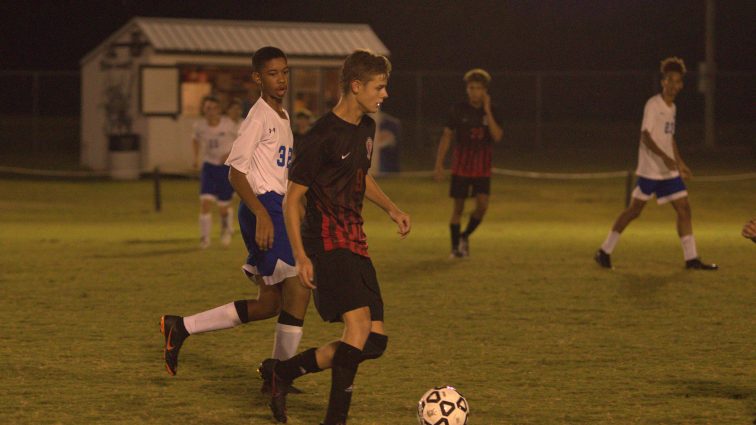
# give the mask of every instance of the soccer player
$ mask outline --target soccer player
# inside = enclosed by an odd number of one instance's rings
[[[239,127],[243,121],[242,113],[243,115],[243,107],[242,100],[238,98],[233,98],[229,103],[226,109],[226,114],[235,124],[238,132]]]
[[[756,219],[752,219],[744,225],[742,232],[742,234],[745,238],[750,239],[755,243],[756,243]]]
[[[674,136],[676,109],[674,100],[683,87],[683,78],[686,72],[686,68],[682,58],[670,57],[663,60],[660,67],[662,92],[650,98],[646,103],[643,117],[636,174],[638,178],[637,185],[633,192],[630,205],[619,215],[607,237],[593,258],[602,267],[612,269],[610,256],[619,240],[620,235],[631,222],[638,217],[649,199],[655,195],[658,204],[670,203],[677,214],[677,229],[683,251],[686,268],[700,270],[718,270],[718,265],[703,263],[699,258],[692,228],[691,209],[688,199],[688,193],[682,178],[691,178],[693,174],[681,158]]]
[[[212,217],[211,210],[213,203],[217,203],[221,219],[221,241],[224,246],[230,245],[232,232],[231,227],[231,216],[229,207],[234,191],[228,180],[229,167],[224,164],[236,136],[236,125],[227,117],[221,115],[221,108],[218,99],[208,95],[202,102],[202,111],[205,118],[196,122],[193,127],[194,168],[199,168],[200,153],[202,155],[199,226],[200,230],[200,247],[204,249],[209,247],[211,242],[210,233],[212,225]]]
[[[295,354],[301,338],[303,322],[311,291],[300,285],[283,218],[282,204],[287,182],[288,168],[292,153],[293,139],[288,113],[281,106],[288,87],[288,68],[286,55],[276,47],[263,47],[253,55],[253,78],[261,89],[262,95],[253,106],[244,121],[227,161],[231,168],[228,177],[242,201],[238,213],[240,228],[249,254],[242,271],[258,286],[258,298],[254,300],[240,300],[206,311],[186,317],[168,315],[161,317],[161,331],[165,336],[164,356],[166,369],[173,376],[177,371],[179,350],[189,335],[234,327],[250,321],[262,320],[278,315],[274,343],[273,358],[284,360]]]
[[[359,365],[363,360],[379,358],[386,349],[388,339],[384,327],[383,302],[375,271],[369,256],[361,211],[365,197],[382,208],[397,225],[400,238],[406,237],[411,230],[410,217],[399,209],[382,191],[369,173],[376,127],[374,120],[365,114],[377,112],[387,96],[387,86],[391,65],[387,58],[359,49],[345,59],[341,73],[341,98],[335,107],[317,121],[297,148],[291,169],[289,186],[284,203],[284,213],[300,282],[313,290],[316,307],[322,319],[329,322],[344,322],[344,330],[341,339],[317,348],[311,348],[285,361],[266,359],[260,366],[261,376],[273,382],[271,409],[276,421],[287,422],[286,395],[293,380],[305,374],[332,368],[332,377],[330,395],[324,425],[346,424],[352,393],[352,386]],[[299,206],[306,196],[306,213],[302,222]]]
[[[452,248],[450,258],[460,258],[469,256],[469,238],[482,221],[489,204],[492,147],[493,143],[497,143],[504,137],[496,107],[492,106],[488,88],[491,78],[489,73],[482,69],[472,69],[463,76],[466,84],[467,101],[456,104],[452,109],[442,133],[436,158],[434,178],[440,182],[444,175],[444,161],[452,140],[455,140],[452,158],[450,197],[454,200],[450,226]],[[475,208],[464,231],[460,233],[461,219],[466,198],[475,196]]]

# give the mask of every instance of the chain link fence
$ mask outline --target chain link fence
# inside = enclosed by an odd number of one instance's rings
[[[506,149],[549,150],[602,149],[619,150],[632,157],[636,149],[640,123],[646,99],[660,90],[658,73],[637,71],[603,72],[576,71],[572,72],[492,72],[491,97],[503,117]],[[4,94],[0,107],[0,152],[27,152],[30,156],[54,152],[78,157],[80,135],[80,75],[78,71],[0,71],[0,92]],[[400,148],[403,168],[426,168],[431,164],[437,142],[451,106],[465,99],[462,73],[441,71],[400,71],[392,73],[389,89],[390,97],[384,106],[384,111],[402,120],[402,134]],[[717,79],[716,116],[718,146],[753,145],[756,132],[756,72],[719,72]],[[704,96],[697,89],[698,74],[691,72],[686,78],[686,88],[677,99],[678,139],[682,146],[703,145]]]

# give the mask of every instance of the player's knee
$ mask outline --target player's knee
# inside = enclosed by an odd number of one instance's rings
[[[642,210],[635,208],[630,207],[632,208],[627,209],[626,213],[626,217],[630,220],[633,220],[638,218],[641,214]]]
[[[299,319],[294,316],[285,310],[281,310],[278,316],[277,323],[284,325],[300,327],[303,327],[304,319]]]
[[[685,205],[677,209],[677,213],[679,218],[682,220],[690,220],[692,216],[691,207],[687,204],[685,204]]]
[[[372,332],[369,335],[362,352],[362,361],[373,359],[376,359],[382,356],[385,351],[387,347],[388,336]]]

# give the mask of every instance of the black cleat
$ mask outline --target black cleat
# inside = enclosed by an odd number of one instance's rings
[[[269,406],[276,421],[283,423],[287,423],[286,396],[292,383],[284,380],[278,376],[275,371],[275,367],[279,361],[275,359],[266,359],[258,366],[258,372],[264,381],[270,382],[270,393],[271,399]]]
[[[690,260],[687,260],[685,265],[686,269],[693,270],[718,270],[719,266],[716,264],[708,264],[702,263],[699,258],[695,258]]]
[[[464,258],[463,254],[457,249],[453,250],[452,250],[448,258],[451,260],[455,259],[459,259]]]
[[[177,321],[182,319],[182,316],[165,315],[161,317],[160,324],[160,329],[165,338],[164,353],[165,366],[167,371],[170,375],[175,376],[177,372],[179,351],[184,341],[189,335],[183,331],[178,330],[175,325]]]
[[[601,249],[600,249],[595,253],[594,260],[603,268],[613,269],[611,262],[610,254],[607,253]]]
[[[461,255],[463,257],[468,257],[469,255],[469,237],[467,236],[461,235],[460,238],[458,247],[458,251]]]

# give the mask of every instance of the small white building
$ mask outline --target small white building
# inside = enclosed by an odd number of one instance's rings
[[[121,153],[131,154],[132,169],[119,177],[126,178],[159,167],[162,172],[185,173],[192,168],[191,127],[200,117],[200,102],[203,96],[213,94],[220,98],[223,107],[233,98],[241,98],[248,108],[260,94],[251,77],[251,56],[258,48],[270,45],[281,48],[287,54],[291,68],[289,91],[285,104],[291,115],[305,108],[317,118],[337,102],[339,95],[339,72],[344,57],[356,49],[367,48],[377,53],[388,55],[389,51],[367,24],[348,24],[275,22],[160,18],[136,17],[110,36],[81,60],[81,164],[96,170],[130,167],[122,163]],[[109,141],[109,134],[126,133],[138,135],[139,143],[129,147],[129,141]]]

